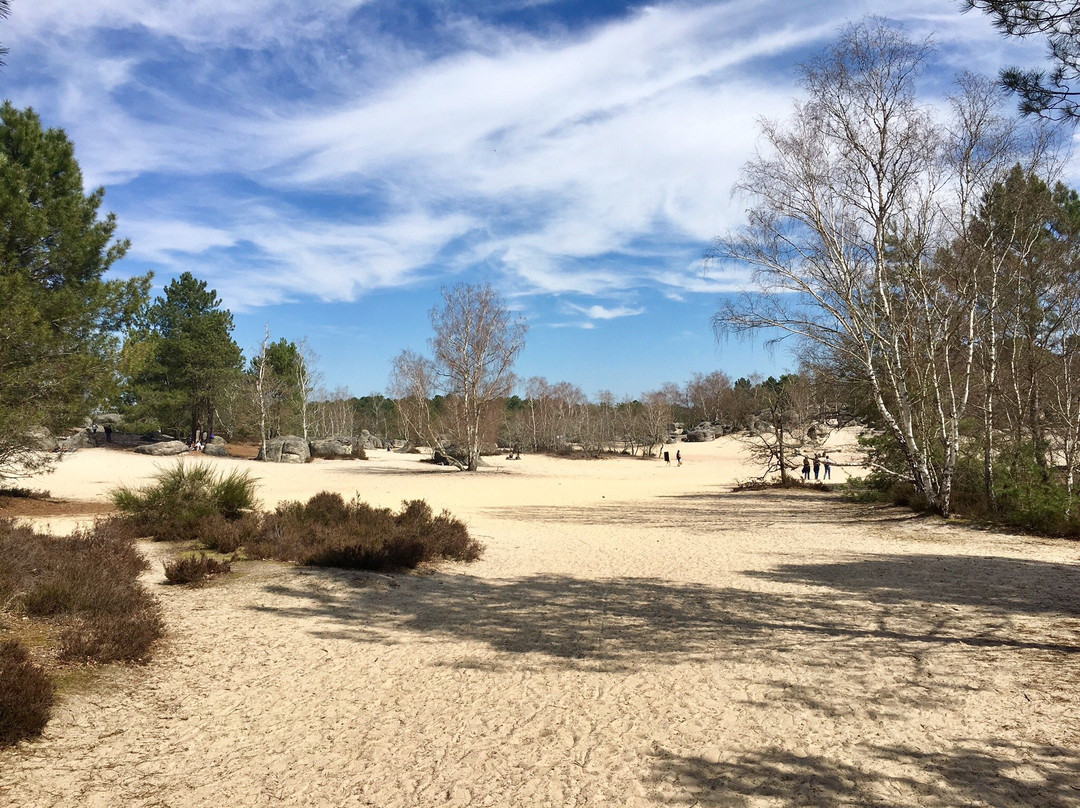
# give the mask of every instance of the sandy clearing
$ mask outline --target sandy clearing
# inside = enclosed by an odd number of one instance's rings
[[[247,564],[225,583],[196,591],[164,587],[158,567],[147,577],[166,610],[170,640],[150,666],[110,672],[92,691],[67,697],[42,740],[0,754],[0,806],[445,805],[1080,806],[1080,572],[1076,545],[959,528],[889,510],[850,505],[820,493],[730,493],[730,481],[750,475],[737,442],[683,445],[687,463],[493,458],[479,477],[417,464],[415,457],[375,453],[368,463],[316,463],[300,467],[217,461],[253,470],[267,505],[330,488],[385,506],[418,496],[463,518],[488,546],[483,560],[422,575],[388,576]],[[141,483],[162,461],[90,449],[65,459],[57,473],[32,484],[66,498],[102,501],[108,485]]]

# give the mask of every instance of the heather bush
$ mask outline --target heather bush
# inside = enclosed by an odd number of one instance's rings
[[[0,520],[0,608],[33,618],[50,619],[62,626],[59,652],[62,659],[100,662],[147,660],[154,643],[164,632],[159,605],[137,580],[148,564],[131,541],[107,524],[63,538],[39,534],[10,520]]]
[[[150,659],[155,643],[164,633],[165,628],[159,607],[144,590],[145,597],[132,604],[127,612],[104,611],[87,614],[78,618],[60,634],[59,659],[71,662],[89,661],[98,663],[119,662],[143,663]]]
[[[224,476],[209,464],[181,462],[159,473],[153,483],[136,489],[121,487],[111,492],[113,502],[124,517],[141,535],[152,536],[158,540],[192,540],[199,537],[201,520],[216,516],[234,520],[256,507],[255,482],[247,471],[234,470]]]
[[[207,549],[224,554],[233,554],[246,544],[257,534],[259,527],[259,517],[254,514],[246,514],[237,519],[231,519],[217,514],[201,518],[193,527],[193,532],[197,535],[199,543]]]
[[[306,504],[297,502],[282,503],[273,513],[261,517],[258,534],[244,546],[249,556],[296,562],[309,565],[379,570],[412,568],[423,562],[441,559],[472,561],[480,556],[483,546],[469,536],[465,525],[445,512],[435,517],[426,502],[419,500],[404,503],[401,513],[356,501],[347,504],[339,494],[323,491],[311,498]]]
[[[230,572],[231,568],[229,561],[219,561],[207,556],[204,552],[197,555],[188,555],[163,562],[165,576],[169,583],[176,584],[184,584],[201,583],[209,577]]]
[[[47,673],[32,661],[25,647],[15,640],[8,640],[0,643],[0,746],[12,745],[18,741],[39,735],[49,720],[54,698],[54,687]]]

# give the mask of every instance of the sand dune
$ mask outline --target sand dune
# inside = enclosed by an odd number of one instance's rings
[[[253,470],[265,505],[331,488],[385,506],[418,496],[463,518],[488,547],[481,562],[398,576],[301,569],[249,562],[225,582],[197,590],[165,587],[158,566],[147,579],[165,607],[170,638],[150,666],[109,671],[87,690],[66,696],[43,739],[0,754],[0,804],[13,806],[454,805],[527,806],[1080,805],[1080,600],[1076,545],[959,528],[892,510],[846,504],[835,495],[799,492],[730,493],[731,480],[752,474],[737,441],[684,445],[685,466],[625,459],[581,461],[525,456],[520,462],[496,458],[477,476],[421,465],[415,457],[375,452],[367,463],[318,462],[301,467],[215,461]],[[109,486],[145,481],[163,461],[89,449],[65,459],[56,473],[32,484],[59,496],[101,502]]]

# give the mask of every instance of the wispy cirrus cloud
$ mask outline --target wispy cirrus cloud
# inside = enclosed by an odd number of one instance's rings
[[[101,0],[72,13],[66,0],[19,4],[7,28],[12,54],[4,76],[17,103],[32,104],[72,134],[89,182],[107,183],[124,232],[134,239],[133,257],[162,272],[191,269],[215,283],[231,306],[256,306],[297,299],[354,300],[369,292],[479,272],[496,278],[519,301],[536,294],[613,299],[633,291],[669,297],[715,293],[738,285],[738,272],[704,277],[686,268],[712,236],[736,224],[742,214],[728,194],[742,163],[754,151],[758,117],[783,115],[795,90],[791,64],[876,4],[847,0],[802,5],[777,2],[660,3],[594,19],[529,26],[510,24],[508,14],[531,3],[431,4],[425,28],[397,19],[402,8],[358,0],[330,0],[312,7],[280,0]],[[887,10],[920,34],[935,31],[949,62],[998,64],[981,17],[943,11],[939,0],[900,0]],[[614,311],[599,303],[578,313]]]

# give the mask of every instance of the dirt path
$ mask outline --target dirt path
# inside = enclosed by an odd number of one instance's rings
[[[455,509],[489,545],[483,560],[422,575],[386,576],[246,564],[225,583],[198,590],[164,587],[156,570],[152,582],[165,608],[171,639],[149,667],[119,670],[88,693],[67,697],[41,740],[0,754],[0,804],[28,808],[63,806],[620,806],[1080,806],[1080,570],[1077,545],[965,530],[816,494],[728,493],[702,476],[651,484],[652,496],[628,481],[641,467],[609,463],[587,497],[564,464],[552,467],[574,493],[546,504],[536,490],[546,473],[491,482],[484,496],[462,497]],[[434,499],[453,499],[452,490],[431,489]]]

